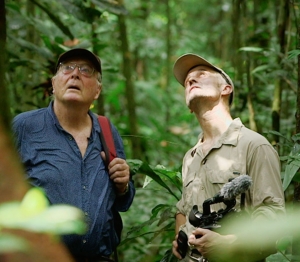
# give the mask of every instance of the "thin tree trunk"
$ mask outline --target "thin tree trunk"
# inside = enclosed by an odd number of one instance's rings
[[[278,31],[277,38],[279,43],[280,49],[280,55],[278,58],[278,63],[280,66],[283,57],[286,57],[287,49],[287,42],[288,37],[287,34],[289,26],[290,16],[290,5],[289,0],[284,0],[286,1],[281,1],[278,20]],[[280,133],[280,120],[281,102],[282,92],[283,86],[285,82],[284,79],[280,79],[275,82],[275,86],[273,95],[272,114],[272,129]],[[273,144],[278,144],[279,140],[279,136],[274,136],[273,140]]]
[[[253,85],[253,81],[251,73],[251,58],[248,52],[247,55],[247,63],[246,61],[247,70],[246,75],[247,73],[247,82],[248,90],[247,99],[247,103],[249,114],[249,126],[251,130],[258,132],[257,127],[255,119],[255,111],[253,105],[252,99]]]
[[[135,92],[134,85],[132,81],[132,62],[131,53],[129,49],[127,34],[127,29],[124,15],[118,15],[118,21],[120,32],[121,48],[123,59],[123,74],[125,78],[127,109],[129,121],[129,127],[131,138],[131,144],[132,158],[142,159],[140,144],[140,139],[138,135],[137,118],[136,113],[136,109]],[[119,0],[119,4],[123,4],[123,0]]]
[[[300,55],[298,55],[298,72],[297,93],[297,100],[296,119],[296,133],[300,134]],[[292,254],[292,262],[294,262],[299,261],[300,253],[300,241],[299,237],[293,237]],[[298,182],[294,182],[294,200],[293,198],[295,208],[299,208],[300,202],[300,183]],[[297,26],[297,49],[300,50],[300,26],[298,23]]]
[[[167,56],[165,65],[165,69],[166,73],[164,74],[165,76],[165,93],[168,93],[169,91],[170,84],[171,70],[170,66],[171,62],[171,12],[169,2],[169,0],[165,0],[166,14],[167,21],[166,36],[166,50]],[[165,126],[165,132],[168,132],[169,123],[170,119],[170,109],[173,103],[174,102],[170,99],[169,98],[166,102],[166,107]]]

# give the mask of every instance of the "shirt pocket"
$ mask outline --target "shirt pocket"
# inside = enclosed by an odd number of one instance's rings
[[[199,189],[201,186],[201,182],[198,176],[197,177],[197,172],[191,172],[187,177],[184,182],[184,189],[183,193],[184,205],[184,209],[186,214],[190,214],[189,213],[194,205],[199,204],[197,200],[198,200],[200,192],[199,193]]]
[[[240,172],[236,171],[232,172],[233,171],[223,171],[219,170],[215,171],[214,170],[210,170],[208,173],[207,178],[210,183],[217,186],[218,184],[220,188],[224,185],[224,184],[229,182],[240,175]]]

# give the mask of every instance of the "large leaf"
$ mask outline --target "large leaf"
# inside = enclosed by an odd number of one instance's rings
[[[142,173],[150,177],[161,186],[164,188],[172,195],[178,200],[180,199],[177,196],[167,184],[162,180],[160,176],[156,174],[153,168],[149,165],[145,163],[140,160],[135,159],[135,160],[128,159],[127,162],[129,164],[130,168],[133,173],[138,173],[136,172]]]
[[[84,215],[81,210],[73,206],[60,204],[61,205],[53,205],[49,207],[49,203],[42,189],[33,187],[27,192],[21,202],[13,202],[5,203],[0,205],[0,228],[7,228],[22,229],[30,231],[47,233],[58,234],[69,234],[73,233],[78,234],[83,234],[86,230],[86,225],[84,221]]]
[[[180,193],[182,192],[182,186],[181,173],[177,171],[174,171],[166,169],[164,166],[160,165],[159,165],[154,168],[154,171],[165,176],[172,184],[176,186]]]
[[[286,190],[290,184],[293,179],[293,178],[299,169],[300,167],[300,159],[295,159],[286,165],[284,178],[283,181],[283,190]]]

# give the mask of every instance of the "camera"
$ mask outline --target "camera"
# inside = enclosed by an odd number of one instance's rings
[[[219,193],[217,193],[214,197],[206,199],[203,203],[202,206],[203,213],[199,212],[197,205],[194,205],[189,215],[189,223],[195,227],[199,227],[215,231],[219,231],[221,227],[220,221],[221,219],[222,225],[225,221],[224,217],[226,216],[226,221],[228,217],[236,216],[240,216],[244,212],[240,212],[235,209],[236,201],[236,197],[241,194],[241,202],[240,204],[241,210],[244,208],[245,192],[249,189],[252,184],[252,179],[247,175],[241,175],[233,179],[230,179],[229,182],[224,185]],[[183,259],[186,254],[188,249],[188,238],[184,231],[180,231],[178,237],[177,241],[178,245],[178,251],[182,256]],[[193,257],[199,261],[206,261],[196,249],[191,249],[191,254],[189,255]],[[219,211],[211,211],[211,205],[218,203],[223,203],[227,207],[217,210]],[[196,236],[196,238],[200,238],[202,236]],[[222,234],[226,233],[223,229]]]

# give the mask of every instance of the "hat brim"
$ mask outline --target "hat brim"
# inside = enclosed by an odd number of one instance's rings
[[[183,86],[184,86],[184,82],[189,71],[194,67],[202,65],[210,67],[223,74],[223,71],[209,62],[205,59],[197,55],[193,54],[186,54],[178,58],[174,65],[173,70],[174,75],[178,82]]]
[[[94,66],[96,70],[102,74],[101,63],[100,58],[88,50],[87,49],[79,48],[75,48],[61,54],[58,59],[56,66],[56,72],[58,69],[61,62],[62,64],[62,62],[75,57],[79,57],[84,58],[90,61]]]
[[[188,73],[191,69],[197,66],[204,65],[202,66],[207,66],[212,68],[221,74],[229,85],[232,87],[232,93],[230,94],[229,103],[231,105],[233,100],[234,90],[234,85],[230,77],[220,68],[215,66],[202,57],[195,54],[188,53],[179,57],[176,61],[173,68],[173,72],[175,77],[179,83],[183,86]]]

